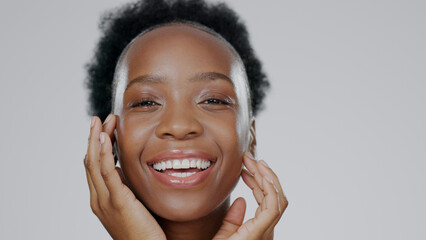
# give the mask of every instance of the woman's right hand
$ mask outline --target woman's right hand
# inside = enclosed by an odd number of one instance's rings
[[[114,240],[124,239],[128,240],[139,239],[166,239],[164,232],[151,214],[135,196],[131,190],[126,185],[120,168],[115,167],[112,149],[112,145],[114,141],[114,131],[117,119],[115,115],[110,114],[103,125],[98,117],[92,117],[88,148],[84,162],[90,193],[90,205],[92,210],[102,223]]]

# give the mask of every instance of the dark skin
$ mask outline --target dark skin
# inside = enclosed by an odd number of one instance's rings
[[[103,125],[97,117],[93,117],[88,152],[85,163],[91,196],[91,206],[94,212],[114,239],[239,239],[272,239],[274,227],[282,215],[287,203],[278,179],[264,161],[257,161],[240,146],[241,139],[236,130],[239,104],[231,78],[231,69],[237,58],[223,41],[210,34],[185,24],[177,24],[158,28],[139,37],[131,46],[126,53],[121,64],[127,69],[127,87],[123,97],[122,112],[109,116]],[[172,149],[201,151],[215,157],[216,161],[207,177],[198,185],[183,189],[174,188],[163,184],[153,177],[147,162],[158,154]],[[259,205],[256,216],[243,224],[245,209],[245,201],[239,197],[230,208],[230,194],[237,183],[240,176],[251,189]],[[116,140],[121,169],[115,168],[112,153],[112,144]],[[252,141],[247,149],[253,149],[256,141]],[[254,122],[251,130],[254,139]],[[243,164],[247,167],[248,171],[242,169]],[[113,133],[116,128],[116,138]]]

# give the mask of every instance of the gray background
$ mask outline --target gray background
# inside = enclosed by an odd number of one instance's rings
[[[322,1],[306,0],[282,1],[251,1],[236,0],[227,2],[240,14],[247,24],[254,47],[262,61],[273,86],[266,100],[266,108],[257,119],[257,129],[260,157],[266,160],[278,174],[290,204],[276,229],[276,239],[387,239],[426,239],[426,179],[424,175],[426,155],[426,64],[425,1],[393,0]],[[85,153],[89,126],[83,65],[92,55],[92,51],[99,36],[97,25],[101,12],[127,1],[71,1],[1,1],[0,6],[0,27],[1,33],[0,56],[1,152],[2,166],[0,170],[0,239],[109,239],[108,234],[89,208],[89,195],[82,160]],[[243,196],[249,201],[248,216],[253,216],[256,205],[247,187],[240,183],[232,197]]]

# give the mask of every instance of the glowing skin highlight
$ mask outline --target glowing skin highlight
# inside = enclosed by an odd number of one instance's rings
[[[234,57],[230,75],[234,88],[238,103],[238,112],[236,124],[236,128],[239,137],[240,151],[248,151],[250,140],[250,128],[252,125],[254,119],[251,107],[251,99],[250,90],[246,73],[245,68],[240,56],[230,43],[217,33],[211,29],[194,22],[183,21],[181,22],[173,22],[154,26],[142,32],[131,41],[125,48],[120,56],[116,66],[113,82],[112,111],[116,115],[120,115],[123,107],[123,97],[127,86],[128,76],[128,71],[125,56],[130,47],[138,38],[151,31],[158,28],[175,24],[185,24],[208,33],[222,40],[229,48],[233,52]]]

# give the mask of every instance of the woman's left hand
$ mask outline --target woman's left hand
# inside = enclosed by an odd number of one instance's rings
[[[242,224],[244,218],[246,206],[244,199],[240,198],[236,199],[228,211],[218,232],[212,240],[224,239],[233,240],[269,240],[273,239],[274,229],[281,217],[288,204],[288,202],[284,194],[277,176],[267,165],[263,160],[257,161],[248,153],[244,153],[243,162],[249,172],[244,169],[241,175],[244,181],[252,190],[255,198],[259,206],[256,211],[255,217]]]

